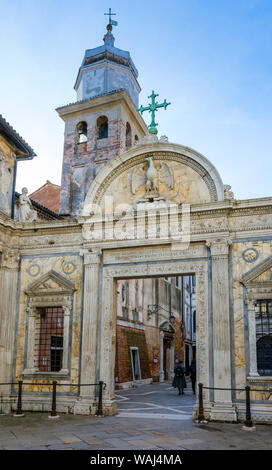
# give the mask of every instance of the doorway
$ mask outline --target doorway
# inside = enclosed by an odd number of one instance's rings
[[[185,276],[171,276],[147,278],[121,279],[116,280],[116,307],[117,313],[116,332],[115,383],[116,389],[127,388],[137,385],[143,385],[154,382],[172,381],[174,377],[174,369],[176,362],[188,360],[185,341],[192,341],[192,325],[196,307],[194,299],[194,290],[189,287],[194,285],[195,274]]]
[[[141,378],[140,362],[139,357],[139,352],[138,348],[134,347],[132,347],[130,348],[131,356],[131,361],[133,376],[133,380],[140,380]]]
[[[150,379],[150,366],[157,367],[157,381],[160,381],[160,347],[148,349],[149,341],[144,340],[144,329],[139,324],[138,329],[131,318],[125,319],[133,326],[129,335],[120,340],[117,322],[118,318],[117,303],[118,296],[122,296],[119,281],[138,280],[138,295],[140,290],[139,280],[144,279],[156,279],[164,277],[195,276],[196,332],[196,357],[198,381],[209,384],[209,332],[209,322],[208,315],[209,309],[208,284],[208,267],[206,259],[175,261],[157,261],[152,264],[143,260],[148,256],[158,260],[161,252],[156,255],[155,250],[147,252],[136,251],[137,257],[133,258],[134,249],[128,249],[125,254],[122,250],[114,250],[104,257],[103,269],[101,273],[102,278],[100,304],[100,322],[98,326],[101,332],[100,337],[100,351],[97,364],[97,370],[99,370],[99,378],[107,384],[104,394],[105,404],[110,413],[117,413],[117,404],[115,400],[115,385],[123,382],[120,375],[123,370],[128,374],[127,361],[120,361],[120,344],[138,347],[139,351],[139,359],[141,370],[141,380]],[[160,337],[160,322],[154,308],[150,311],[150,320],[154,331],[158,331]],[[177,329],[180,342],[184,340],[186,331],[184,327]],[[131,344],[135,337],[135,330],[142,344],[140,349],[137,343]],[[129,354],[130,382],[133,381],[130,353]],[[119,355],[119,363],[123,366],[116,369],[116,359]],[[179,359],[173,352],[173,362]],[[124,253],[120,264],[120,253]],[[149,358],[148,363],[144,361],[145,356]],[[131,260],[132,264],[123,260]],[[139,262],[139,252],[142,256]],[[138,318],[137,321],[141,320],[141,314]],[[126,299],[125,292],[122,299]],[[169,321],[169,317],[163,320]],[[121,317],[120,322],[125,321]],[[164,256],[168,254],[163,252]]]

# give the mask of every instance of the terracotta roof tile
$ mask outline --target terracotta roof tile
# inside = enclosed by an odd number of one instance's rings
[[[60,204],[60,186],[54,184],[47,180],[46,183],[31,194],[29,196],[32,200],[43,206],[56,213],[58,213]]]

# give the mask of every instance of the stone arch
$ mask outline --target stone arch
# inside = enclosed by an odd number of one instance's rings
[[[203,181],[208,189],[210,202],[220,201],[224,200],[224,186],[221,178],[217,170],[207,158],[193,149],[183,146],[166,142],[158,142],[146,143],[133,147],[106,164],[104,168],[98,174],[90,187],[85,199],[83,211],[81,215],[88,217],[92,204],[100,204],[105,193],[110,184],[123,172],[144,162],[147,155],[152,155],[153,160],[175,161],[182,163],[196,172]]]
[[[99,139],[103,139],[108,137],[108,120],[107,116],[103,115],[103,116],[98,117],[97,122],[97,138]]]
[[[75,140],[77,144],[79,144],[87,142],[87,137],[88,127],[86,122],[84,121],[80,121],[76,126],[76,133]]]
[[[126,125],[126,149],[129,149],[131,147],[132,143],[132,133],[131,126],[129,122],[127,122]]]

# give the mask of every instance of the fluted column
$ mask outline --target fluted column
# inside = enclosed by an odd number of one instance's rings
[[[102,252],[99,250],[93,250],[92,252],[84,254],[84,264],[85,268],[84,287],[83,319],[82,336],[81,377],[80,382],[83,384],[91,384],[96,382],[97,341],[98,310],[99,288],[100,256]],[[95,387],[87,387],[81,387],[80,394],[81,397],[95,397]]]
[[[248,323],[249,345],[249,376],[252,377],[258,377],[259,375],[257,369],[257,362],[256,339],[256,320],[255,309],[256,301],[254,300],[250,300],[246,299],[247,308],[248,314]]]

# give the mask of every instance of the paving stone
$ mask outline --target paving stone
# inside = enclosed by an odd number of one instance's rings
[[[20,449],[67,450],[80,449],[97,450],[118,449],[122,450],[165,449],[175,450],[190,449],[226,449],[231,450],[246,449],[262,450],[271,448],[272,434],[272,425],[256,425],[256,431],[249,433],[242,430],[242,424],[220,423],[209,423],[205,425],[198,425],[191,421],[167,420],[140,418],[120,418],[113,416],[100,419],[90,416],[61,415],[60,419],[53,422],[48,419],[48,413],[30,413],[21,420],[15,420],[12,415],[1,417],[0,422],[0,449]],[[181,411],[188,411],[188,404],[192,408],[195,398],[186,391],[186,401],[181,401],[178,396],[167,389],[167,384],[152,384],[145,387],[122,392],[129,400],[123,403],[122,409],[128,411],[132,408],[148,408],[148,413],[177,414]],[[143,391],[155,391],[162,392],[147,395],[143,395]],[[157,409],[152,405],[158,405]]]

